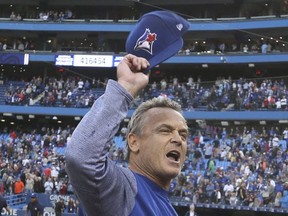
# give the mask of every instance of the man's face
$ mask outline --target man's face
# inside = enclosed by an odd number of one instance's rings
[[[179,112],[168,108],[153,108],[145,113],[143,130],[141,131],[141,135],[136,138],[139,145],[139,149],[134,161],[139,169],[140,173],[147,176],[160,184],[169,181],[180,173],[186,156],[188,133],[188,129],[185,120]]]

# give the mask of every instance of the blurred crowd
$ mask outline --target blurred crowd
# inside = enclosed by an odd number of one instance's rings
[[[0,166],[1,170],[0,174],[1,178],[0,185],[0,194],[5,196],[24,193],[28,194],[33,192],[40,193],[66,195],[73,195],[73,190],[65,171],[65,167],[64,148],[69,140],[69,139],[73,130],[69,125],[64,129],[60,128],[48,128],[44,127],[39,130],[28,128],[30,129],[9,129],[6,127],[1,128],[0,135],[1,150],[0,159]],[[66,206],[68,212],[68,204],[75,206],[72,211],[76,212],[77,199],[71,196],[69,201]]]
[[[97,22],[119,22],[126,21],[134,22],[142,16],[144,11],[135,5],[131,6],[107,5],[106,7],[94,5],[89,6],[84,4],[78,7],[68,6],[53,6],[48,3],[39,7],[19,5],[20,6],[10,5],[8,9],[6,4],[0,10],[0,17],[4,17],[12,21],[45,22],[76,22],[80,23],[96,21]],[[218,38],[207,38],[204,36],[196,39],[188,38],[184,40],[185,48],[178,54],[183,54],[187,55],[194,54],[214,54],[230,52],[241,53],[261,53],[280,52],[287,51],[285,44],[286,38],[279,32],[277,37],[272,38],[246,32],[242,32],[238,34],[233,33],[230,37]],[[40,40],[34,37],[19,36],[17,37],[2,37],[0,41],[0,50],[13,49],[11,50],[66,51],[100,51],[120,53],[125,51],[124,46],[118,46],[123,42],[125,45],[125,38],[121,43],[118,41],[112,41],[104,34],[99,32],[93,37],[88,37],[83,40],[76,37],[71,39],[51,38],[47,35],[47,40]],[[236,20],[232,18],[238,17],[244,20],[249,19],[254,16],[265,19],[276,19],[281,14],[287,16],[288,4],[285,0],[274,1],[268,4],[263,8],[263,4],[260,2],[251,3],[247,2],[247,6],[243,1],[241,7],[237,4],[227,4],[223,5],[219,4],[205,6],[205,10],[201,6],[195,3],[189,12],[184,4],[172,5],[173,9],[189,17],[192,23],[194,18],[197,23],[203,18],[202,22],[214,22],[219,18],[226,18],[228,21],[230,16],[232,21]],[[25,45],[23,50],[22,44]]]
[[[59,11],[52,9],[54,10],[45,10],[40,12],[36,18],[36,19],[40,19],[42,21],[49,21],[58,22],[62,21],[66,19],[72,19],[73,17],[73,12],[69,9],[65,9],[65,11]],[[9,17],[11,21],[22,21],[23,19],[23,15],[19,12],[12,11]]]
[[[188,153],[188,159],[181,175],[174,182],[171,186],[171,194],[174,196],[179,196],[194,203],[208,203],[213,204],[240,205],[254,207],[263,207],[288,208],[288,159],[287,155],[288,133],[288,127],[281,130],[277,127],[257,129],[253,127],[249,128],[245,126],[241,129],[237,127],[231,128],[228,132],[224,126],[219,130],[211,129],[208,125],[191,141]],[[210,138],[205,140],[203,137]]]
[[[255,54],[260,53],[264,54],[269,53],[287,52],[287,46],[285,46],[285,40],[279,32],[279,38],[265,38],[260,35],[257,37],[251,37],[251,34],[247,33],[240,37],[235,35],[228,39],[216,38],[205,38],[205,36],[195,39],[185,37],[183,49],[179,51],[178,55],[188,55],[223,54],[227,53],[242,54],[246,54],[250,53]],[[4,50],[35,51],[61,51],[108,52],[118,53],[125,52],[125,50],[123,46],[115,46],[115,41],[111,41],[107,35],[98,32],[94,37],[82,39],[78,38],[63,39],[61,38],[53,38],[45,40],[40,40],[34,37],[18,36],[20,37],[2,37],[0,40],[0,51]],[[38,11],[33,11],[33,14],[36,14],[33,20],[49,22],[76,21],[76,13],[68,8],[55,9],[55,8]],[[8,18],[12,21],[22,21],[24,16],[18,11],[13,10]],[[78,22],[89,21],[93,18],[86,15],[82,18],[78,18]],[[107,12],[107,16],[111,15],[111,17],[118,16],[111,14],[118,13],[117,9],[114,13],[112,8],[111,11]],[[127,18],[122,17],[118,18],[126,20]],[[131,20],[134,20],[135,16],[132,16]],[[123,44],[125,44],[125,38],[123,38]],[[109,20],[113,21],[114,17]]]
[[[207,125],[191,129],[191,135],[188,146],[187,159],[180,176],[174,179],[171,184],[170,193],[171,197],[175,197],[179,200],[196,203],[208,203],[259,207],[264,206],[272,206],[278,208],[288,208],[288,158],[287,154],[288,134],[288,127],[280,127],[266,126],[262,128],[246,127],[220,127]],[[15,130],[6,128],[0,129],[1,149],[0,162],[1,168],[0,193],[4,195],[35,192],[39,193],[69,195],[73,195],[73,190],[65,171],[65,160],[64,153],[74,128],[68,125],[64,128],[43,127],[39,129],[28,128]],[[120,166],[127,166],[125,137],[127,122],[123,122],[118,133],[115,137],[110,149],[110,157]],[[78,200],[74,200],[75,206]]]
[[[288,128],[282,124],[261,126],[242,125],[225,127],[206,124],[204,120],[191,130],[186,163],[180,176],[171,183],[170,195],[180,200],[196,203],[208,203],[257,207],[268,206],[283,208],[288,207],[288,159],[287,155],[288,133]],[[75,127],[68,125],[64,128],[58,127],[43,127],[39,129],[17,129],[4,128],[0,130],[1,152],[0,158],[1,170],[0,193],[5,194],[13,194],[34,192],[52,194],[73,194],[73,190],[65,171],[65,161],[64,152]],[[196,81],[191,77],[179,79],[175,76],[153,82],[133,101],[132,108],[136,108],[141,102],[153,97],[168,97],[180,103],[184,110],[191,111],[198,109],[219,111],[230,110],[287,110],[287,96],[286,79],[250,79],[240,78],[236,80],[220,77],[213,82],[202,82],[199,77]],[[39,77],[35,77],[29,82],[10,82],[5,79],[2,87],[6,87],[5,98],[6,104],[36,106],[53,106],[87,108],[104,92],[108,78],[104,77],[90,80],[77,77],[70,77],[66,79],[51,77],[44,81]],[[119,166],[127,166],[125,136],[127,122],[123,122],[117,135],[113,141],[110,151],[110,157],[114,159]]]
[[[100,80],[93,79],[91,82],[88,80],[84,80],[78,77],[70,77],[65,80],[63,79],[49,78],[45,83],[41,77],[34,77],[31,81],[26,83],[24,82],[10,82],[7,87],[4,95],[6,104],[13,105],[27,105],[31,106],[33,105],[61,107],[69,107],[84,108],[91,107],[92,103],[101,95],[97,93],[97,89],[100,90],[102,89],[101,94],[104,92],[104,86],[107,81],[104,83]]]
[[[116,47],[114,42],[108,41],[110,40],[103,35],[99,34],[98,37],[81,39],[77,38],[67,39],[63,39],[59,38],[52,43],[52,39],[45,41],[41,41],[34,38],[24,37],[25,38],[17,37],[4,37],[0,39],[0,51],[12,50],[15,51],[51,51],[55,52],[60,51],[81,51],[86,53],[95,52],[124,53],[125,53],[125,49],[122,47]],[[239,40],[232,38],[228,40],[224,40],[220,38],[212,39],[201,38],[196,40],[188,39],[184,41],[184,47],[178,53],[178,55],[208,55],[239,54],[261,54],[287,52],[287,47],[278,40],[266,40],[262,38]],[[125,42],[123,38],[123,43]]]
[[[133,102],[132,108],[137,107],[141,102],[154,97],[167,97],[178,102],[182,105],[183,110],[191,111],[196,110],[218,111],[237,110],[287,110],[287,101],[288,95],[287,84],[287,80],[283,78],[277,78],[273,79],[269,78],[253,79],[240,78],[234,81],[230,78],[218,77],[214,82],[202,82],[199,77],[196,81],[190,76],[180,80],[174,76],[152,82]],[[5,95],[0,97],[5,97],[5,103],[11,105],[30,105],[64,107],[86,108],[91,106],[96,99],[103,94],[108,78],[103,78],[83,79],[79,77],[59,78],[55,78],[51,77],[44,81],[39,77],[35,77],[29,82],[20,82],[16,83],[5,81]]]

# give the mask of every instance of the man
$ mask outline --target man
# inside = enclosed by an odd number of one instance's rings
[[[14,185],[14,192],[15,194],[19,194],[23,193],[23,192],[25,188],[25,186],[23,182],[19,176],[17,179],[17,180]]]
[[[149,74],[141,73],[150,65],[147,60],[128,53],[117,67],[117,81],[109,80],[104,95],[98,99],[76,128],[66,149],[66,169],[74,189],[88,215],[98,215],[105,216],[119,215],[123,216],[132,215],[136,216],[143,215],[158,215],[168,216],[177,214],[168,198],[168,190],[171,180],[177,176],[181,170],[186,156],[188,133],[188,128],[185,120],[181,113],[181,107],[177,103],[165,98],[155,98],[140,105],[133,115],[127,128],[128,161],[130,165],[128,169],[116,165],[108,156],[109,147],[114,136],[118,132],[120,122],[125,118],[130,104],[139,91],[143,90],[148,83]]]
[[[228,196],[229,192],[233,192],[234,191],[234,187],[231,181],[229,179],[228,181],[224,186],[223,191],[225,196]]]
[[[77,202],[71,197],[70,197],[67,204],[67,212],[70,213],[76,213],[77,211]]]
[[[282,134],[283,134],[283,140],[287,141],[286,142],[286,149],[288,146],[288,127],[286,127]],[[284,144],[284,143],[283,142],[283,144]]]
[[[1,195],[0,196],[0,214],[2,212],[3,208],[5,208],[7,212],[7,215],[10,215],[10,208],[8,207],[6,199]]]
[[[185,214],[185,216],[197,216],[197,214],[195,212],[195,205],[192,203],[189,207],[189,212],[188,210]]]
[[[32,193],[30,197],[31,197],[31,201],[28,204],[26,209],[25,216],[28,216],[29,211],[30,211],[30,215],[33,216],[43,216],[44,210],[43,206],[38,202],[38,194],[34,193]]]
[[[65,205],[64,200],[63,198],[59,198],[59,199],[55,204],[55,216],[61,216],[62,214],[63,211],[64,213]]]
[[[45,193],[47,194],[51,194],[54,188],[54,185],[51,177],[49,177],[47,181],[44,183]]]

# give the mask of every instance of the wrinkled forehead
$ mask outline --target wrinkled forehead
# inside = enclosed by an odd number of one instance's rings
[[[164,124],[162,123],[168,124],[172,124],[176,126],[186,127],[184,128],[188,129],[188,127],[185,119],[182,114],[175,110],[170,108],[164,107],[154,107],[156,108],[152,108],[145,113],[143,118],[144,122],[144,125],[148,124],[153,125]]]

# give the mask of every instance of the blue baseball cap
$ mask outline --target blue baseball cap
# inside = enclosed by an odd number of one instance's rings
[[[33,193],[29,196],[32,198],[38,198],[38,194],[37,193]]]
[[[190,24],[187,20],[170,11],[153,11],[145,14],[140,18],[136,24],[134,29],[130,33],[126,41],[126,52],[137,56],[142,57],[148,60],[150,64],[146,71],[149,70],[177,53],[181,49],[183,45],[183,41],[182,37],[184,33],[188,31]]]

